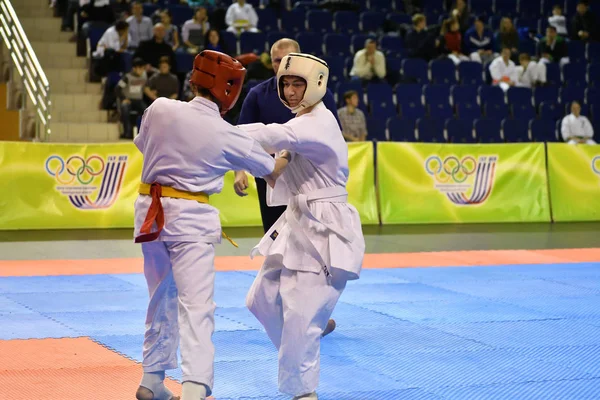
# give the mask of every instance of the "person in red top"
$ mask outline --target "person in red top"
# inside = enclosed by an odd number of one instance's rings
[[[452,18],[444,21],[442,28],[442,33],[448,53],[448,57],[457,65],[462,61],[466,60],[467,61],[470,59],[462,53],[462,36],[460,30],[460,26],[459,22],[456,18]]]

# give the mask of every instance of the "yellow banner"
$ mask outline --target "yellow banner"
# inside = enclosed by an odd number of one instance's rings
[[[133,228],[134,204],[139,186],[143,157],[132,143],[82,145],[78,144],[45,144],[21,142],[0,142],[0,178],[5,189],[0,197],[0,230],[17,229]],[[373,147],[371,143],[349,145],[350,179],[348,186],[350,200],[358,209],[365,224],[378,224],[375,196],[373,154]],[[223,193],[211,197],[210,203],[219,209],[223,226],[262,226],[254,178],[250,178],[249,196],[239,198],[233,191],[233,172],[225,175]]]

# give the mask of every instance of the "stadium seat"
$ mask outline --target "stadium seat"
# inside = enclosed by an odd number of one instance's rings
[[[533,94],[531,88],[519,87],[510,87],[506,93],[507,99],[508,104],[515,105],[522,105],[520,104],[532,105],[532,96]]]
[[[533,91],[534,103],[535,107],[538,108],[542,102],[550,103],[554,103],[558,101],[559,91],[558,87],[549,86],[536,87]]]
[[[350,36],[343,34],[337,34],[329,33],[324,36],[325,52],[328,56],[341,56],[345,57],[350,56]]]
[[[585,93],[585,101],[588,105],[595,104],[600,104],[600,88],[598,87],[594,87],[590,88],[587,88],[584,93]]]
[[[450,86],[442,84],[437,85],[435,84],[428,84],[423,87],[423,93],[425,104],[431,105],[444,104],[444,105],[449,104],[450,98]]]
[[[383,119],[385,122],[388,118],[397,114],[394,102],[393,101],[393,94],[392,87],[387,84],[369,84],[367,87],[367,102],[371,111],[370,116]]]
[[[530,32],[531,31],[536,31],[538,27],[538,18],[536,17],[516,17],[513,22],[515,26],[517,29],[522,28],[528,28]]]
[[[485,105],[489,103],[496,104],[504,104],[504,93],[501,88],[495,86],[483,85],[478,88],[479,101],[480,105]]]
[[[225,47],[228,49],[233,49],[230,51],[237,53],[237,39],[235,34],[234,33],[223,30],[221,31],[220,32],[220,36],[221,40],[225,43]]]
[[[382,50],[386,52],[390,52],[401,53],[404,49],[402,38],[398,36],[385,35],[381,37],[379,44]]]
[[[546,63],[547,84],[554,86],[562,86],[562,82],[561,77],[560,68],[558,63],[548,63],[547,65]]]
[[[176,52],[175,55],[177,70],[172,72],[177,73],[186,74],[190,69],[190,67],[193,63],[195,55],[185,52]]]
[[[503,142],[501,135],[501,125],[499,120],[482,119],[475,120],[474,125],[476,137],[477,140],[482,143],[499,143]]]
[[[422,142],[432,142],[441,143],[446,142],[444,135],[444,120],[437,118],[421,118],[417,120],[418,139]]]
[[[449,59],[441,59],[439,60],[434,60],[429,63],[431,74],[431,81],[436,84],[443,84],[452,85],[457,83],[456,76],[456,68],[453,61]]]
[[[397,142],[416,142],[415,131],[415,120],[403,118],[397,117],[399,116],[395,116],[387,119],[387,128],[390,140]]]
[[[404,24],[408,25],[412,25],[412,18],[410,15],[404,14],[389,13],[387,16],[387,19],[399,25],[403,25]]]
[[[359,21],[358,14],[354,12],[350,11],[336,11],[333,16],[336,29],[337,32],[342,33],[349,35],[360,33],[359,25]]]
[[[240,45],[242,54],[253,53],[259,55],[265,51],[265,44],[267,40],[265,34],[261,32],[256,33],[248,32],[242,32],[240,36]]]
[[[403,81],[407,83],[417,83],[424,84],[428,83],[427,62],[421,59],[405,59],[402,63],[402,71]]]
[[[499,29],[502,17],[502,16],[497,15],[493,15],[488,18],[488,28],[493,32],[497,32]]]
[[[307,12],[307,26],[309,31],[321,34],[322,35],[333,31],[333,20],[331,12],[323,10],[312,10]]]
[[[484,113],[486,118],[489,119],[504,120],[502,119],[508,118],[508,106],[503,103],[488,103],[484,105]]]
[[[367,117],[367,125],[368,139],[372,140],[381,141],[387,141],[388,139],[386,133],[386,120],[384,119],[374,117],[370,116],[371,117]]]
[[[359,17],[360,23],[363,32],[372,32],[376,33],[382,30],[385,19],[385,15],[383,12],[371,11],[367,11],[361,13]]]
[[[503,136],[504,140],[509,143],[520,142],[526,142],[530,141],[529,136],[529,120],[511,119],[504,119],[501,124]]]
[[[587,74],[587,64],[583,63],[575,63],[571,62],[564,65],[563,68],[563,80],[569,87],[574,86],[578,86],[583,87],[587,86],[587,80],[586,82]]]
[[[586,75],[588,86],[595,87],[600,87],[600,63],[596,62],[598,63],[588,65],[587,70],[587,75]]]
[[[518,14],[526,16],[536,18],[540,17],[541,7],[541,2],[539,2],[528,0],[518,0]]]
[[[296,36],[296,40],[297,40],[303,53],[311,54],[317,56],[321,56],[322,52],[322,41],[323,35],[313,32],[299,32]]]
[[[580,101],[578,102],[583,102],[585,95],[585,89],[582,87],[578,87],[575,86],[571,87],[565,87],[560,89],[560,100],[561,104],[568,104],[575,100]]]
[[[536,113],[535,109],[533,105],[529,104],[521,103],[523,104],[511,104],[513,118],[518,119],[527,120],[531,119],[536,118]]]
[[[279,31],[278,23],[278,19],[276,14],[273,8],[265,8],[263,9],[259,8],[255,9],[258,17],[258,23],[257,28],[262,32],[274,32]]]
[[[181,26],[188,20],[193,19],[194,9],[186,5],[173,4],[168,6],[168,8],[172,16],[172,24],[177,26]]]
[[[419,84],[401,84],[396,86],[396,90],[395,90],[397,102],[399,104],[422,103],[423,86]]]
[[[586,42],[578,40],[571,40],[568,44],[568,55],[570,63],[581,63],[586,62]]]
[[[403,119],[417,120],[425,117],[425,109],[420,101],[416,102],[404,103],[399,105],[400,110],[400,114]]]
[[[373,35],[358,33],[360,34],[355,34],[351,36],[352,53],[354,54],[365,47],[365,43],[367,39],[371,38],[373,39],[377,39],[377,37]]]
[[[517,9],[517,0],[494,0],[494,6],[493,10],[496,15],[501,15],[506,17],[510,17],[514,15]]]
[[[539,119],[532,119],[529,123],[529,127],[531,134],[532,140],[535,142],[556,142],[557,140],[555,127],[555,123],[553,120]]]
[[[557,103],[553,102],[545,102],[545,101],[540,104],[540,119],[555,121],[558,119],[562,118],[563,114],[562,110],[560,108]]]
[[[458,103],[456,107],[457,111],[457,118],[462,120],[473,121],[482,117],[480,108],[475,101],[471,102],[464,102]]]
[[[294,9],[291,11],[286,11],[282,12],[281,17],[281,31],[288,33],[288,37],[293,36],[298,33],[305,31],[305,14],[303,10],[298,9]]]
[[[452,107],[448,104],[440,103],[428,105],[429,115],[430,118],[443,120],[455,117]]]
[[[318,8],[318,4],[312,1],[296,1],[294,4],[294,10],[301,11],[305,13],[311,10],[319,9]]]
[[[453,119],[447,119],[445,123],[445,127],[448,135],[449,142],[454,143],[474,143],[475,139],[473,136],[473,125],[472,121],[459,120]]]
[[[336,88],[338,83],[345,81],[345,61],[343,57],[337,56],[327,56],[322,58],[329,66],[329,71],[328,88]]]
[[[481,85],[483,82],[482,74],[483,72],[483,68],[481,63],[468,61],[462,61],[458,66],[459,81],[463,85]]]
[[[270,31],[267,35],[268,48],[270,51],[270,49],[275,42],[279,40],[287,37],[286,33],[275,31],[271,32]]]
[[[451,104],[456,105],[464,102],[471,103],[477,103],[478,91],[478,87],[474,85],[455,85],[450,88],[451,100]]]
[[[393,11],[393,2],[390,0],[369,0],[370,9],[385,13]]]
[[[595,42],[591,41],[587,43],[586,52],[586,57],[588,62],[591,63],[600,63],[600,42]]]

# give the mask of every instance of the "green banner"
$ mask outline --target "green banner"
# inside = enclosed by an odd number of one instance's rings
[[[94,228],[133,228],[134,204],[139,186],[142,164],[142,155],[132,143],[82,145],[78,144],[49,144],[21,142],[0,142],[0,179],[5,189],[0,197],[0,229],[57,229]],[[349,148],[350,178],[348,183],[349,201],[356,206],[365,224],[378,224],[374,179],[373,147],[371,143],[351,144]],[[239,198],[233,191],[233,172],[226,174],[222,193],[211,196],[210,203],[219,209],[223,227],[242,226],[262,226],[254,177],[250,179],[249,196]]]
[[[378,143],[377,162],[382,222],[386,224],[405,223],[462,223],[550,221],[544,144],[490,144],[474,145],[407,143]]]
[[[554,221],[600,221],[600,146],[584,145],[572,145],[564,143],[548,143],[548,169],[553,217]]]

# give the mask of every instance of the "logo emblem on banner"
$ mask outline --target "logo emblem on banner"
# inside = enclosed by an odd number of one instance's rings
[[[448,156],[443,159],[440,156],[434,155],[426,159],[424,167],[427,173],[433,177],[435,188],[446,195],[451,202],[458,205],[472,205],[483,204],[488,198],[491,193],[493,185],[496,166],[498,160],[498,156],[481,156],[477,159],[472,156],[465,156],[461,158],[454,156]]]
[[[97,155],[92,155],[85,158],[78,155],[69,156],[66,160],[56,154],[46,158],[45,167],[46,172],[57,181],[56,188],[62,195],[66,196],[74,207],[84,210],[109,208],[114,204],[120,191],[128,159],[126,155],[104,157]]]
[[[597,156],[596,156],[592,159],[591,166],[594,173],[600,176],[600,155],[599,155]]]

